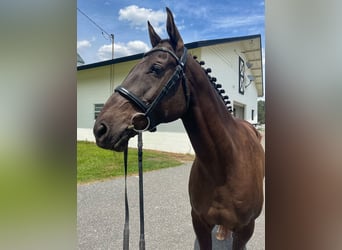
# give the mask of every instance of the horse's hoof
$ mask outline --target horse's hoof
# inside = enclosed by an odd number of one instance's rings
[[[231,231],[229,230],[228,230],[221,225],[219,225],[216,233],[216,239],[221,241],[224,240],[228,239],[231,235]]]

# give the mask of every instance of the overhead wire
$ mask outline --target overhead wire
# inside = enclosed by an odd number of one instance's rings
[[[113,61],[114,57],[114,34],[110,34],[107,32],[91,18],[84,12],[79,8],[77,6],[77,10],[84,16],[100,30],[102,35],[105,39],[111,40],[112,44],[112,49],[111,58]],[[110,67],[110,79],[109,94],[111,94],[114,88],[114,64],[112,63]],[[104,35],[105,33],[108,37],[107,39]]]
[[[101,30],[103,36],[103,32],[104,33],[110,38],[111,38],[111,35],[107,32],[99,25],[91,18],[85,13],[77,7],[77,10],[83,15],[91,22],[100,30]]]

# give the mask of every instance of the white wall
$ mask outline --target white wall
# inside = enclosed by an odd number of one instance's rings
[[[79,70],[77,73],[77,128],[92,128],[94,124],[94,104],[101,103],[105,103],[110,96],[113,92],[113,90],[110,86],[110,66],[104,66],[100,67],[83,70]],[[122,63],[118,65],[114,65],[113,75],[114,87],[120,85],[128,73],[131,68],[137,63],[137,60],[133,61]]]
[[[110,65],[101,67],[78,71],[77,81],[77,141],[88,141],[95,142],[95,138],[92,129],[95,121],[94,118],[94,103],[105,103],[106,101],[112,93],[110,86]],[[192,147],[181,121],[182,120],[178,120],[168,124],[162,124],[158,126],[157,132],[151,133],[146,131],[143,135],[144,143],[144,148],[179,153],[190,154],[194,154]],[[114,87],[120,85],[130,70],[138,61],[132,61],[119,64],[114,70]],[[136,148],[136,139],[132,138],[129,143],[130,147]]]
[[[257,91],[255,86],[251,85],[246,89],[244,95],[239,94],[238,89],[238,59],[240,55],[246,61],[243,53],[241,53],[237,43],[227,43],[223,44],[210,46],[190,50],[192,55],[197,55],[199,60],[203,60],[207,63],[203,66],[206,68],[210,67],[212,71],[211,75],[218,79],[217,83],[221,83],[233,105],[234,101],[245,105],[245,119],[249,121],[253,123],[257,123]],[[110,66],[103,66],[95,68],[83,70],[78,70],[77,75],[77,140],[95,141],[94,137],[92,133],[92,128],[94,124],[94,103],[105,103],[113,91],[110,86]],[[172,123],[159,125],[157,132],[153,133],[147,132],[144,133],[144,148],[165,151],[181,153],[194,153],[190,142],[181,121],[178,120]],[[131,69],[139,60],[135,60],[114,65],[114,87],[119,86]],[[129,146],[136,147],[136,139],[131,139]],[[254,109],[254,120],[251,121],[251,110]]]
[[[109,71],[108,67],[100,67],[86,70],[78,71],[77,96],[77,128],[91,128],[94,123],[94,103],[103,103],[105,98],[109,96]]]
[[[166,124],[158,126],[158,131],[153,133],[149,132],[143,132],[143,148],[177,153],[190,154],[195,154],[191,144],[190,140],[185,132],[164,132],[160,131],[162,127],[168,126]],[[92,129],[86,128],[77,128],[77,141],[86,141],[95,142],[95,138],[93,134]],[[136,137],[130,139],[129,143],[129,147],[137,148],[137,141]]]
[[[257,91],[254,83],[247,87],[245,91],[244,95],[240,94],[238,90],[239,86],[238,80],[239,70],[239,56],[246,62],[246,58],[243,53],[239,52],[242,50],[238,47],[238,43],[231,43],[227,44],[221,44],[212,46],[202,47],[202,58],[206,61],[205,67],[208,67],[212,69],[211,76],[217,77],[217,83],[220,83],[222,85],[230,99],[232,104],[235,101],[244,105],[245,107],[245,115],[244,119],[248,121],[253,123],[257,123]],[[254,108],[254,118],[252,122],[251,118],[251,112]],[[250,71],[246,68],[246,75],[250,75]]]

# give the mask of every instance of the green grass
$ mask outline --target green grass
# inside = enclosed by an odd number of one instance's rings
[[[99,148],[95,143],[90,142],[78,141],[77,144],[77,182],[82,183],[111,178],[124,175],[123,157],[123,153],[115,152]],[[144,171],[148,171],[177,166],[187,161],[192,161],[195,157],[191,155],[177,154],[143,149],[143,167]],[[136,174],[138,171],[137,149],[129,149],[128,154],[128,174]]]

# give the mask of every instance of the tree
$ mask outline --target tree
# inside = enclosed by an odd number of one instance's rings
[[[265,101],[259,100],[258,103],[258,123],[261,124],[265,124]]]

